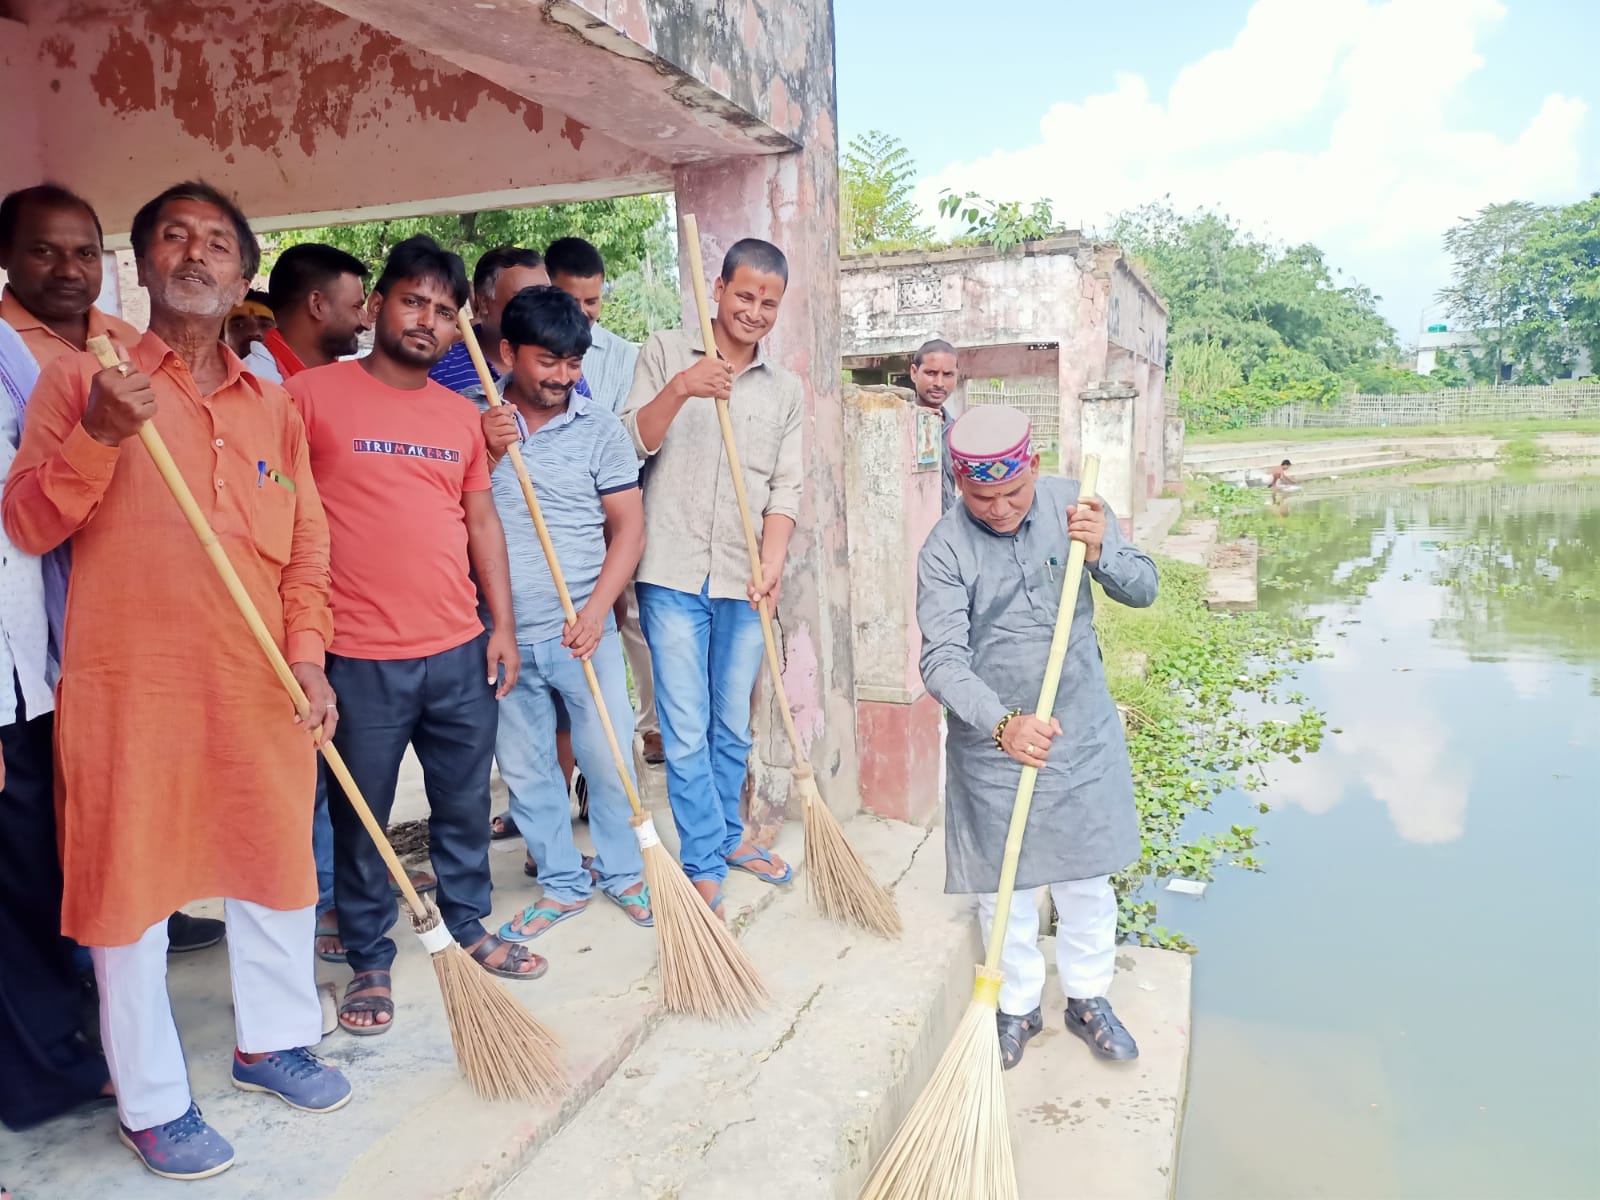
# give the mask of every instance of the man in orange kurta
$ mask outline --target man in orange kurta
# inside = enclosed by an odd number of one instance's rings
[[[94,303],[103,288],[104,235],[96,212],[83,198],[58,185],[46,183],[8,193],[0,203],[0,268],[8,276],[0,301],[0,317],[16,331],[41,372],[62,355],[84,350],[90,336],[108,336],[120,345],[132,347],[141,337],[134,325],[103,311]],[[58,662],[70,555],[65,546],[42,559],[47,608]],[[204,949],[217,943],[224,935],[223,922],[174,912],[168,922],[169,948],[174,952]]]
[[[236,1086],[275,1093],[302,1110],[329,1111],[349,1100],[349,1083],[303,1048],[321,1039],[312,954],[316,884],[310,845],[315,747],[135,433],[152,417],[251,597],[310,698],[312,734],[331,734],[338,713],[321,665],[330,630],[327,523],[309,469],[303,424],[282,389],[251,376],[219,339],[222,320],[259,264],[259,246],[234,204],[205,185],[184,184],[165,192],[138,213],[131,233],[141,281],[151,293],[151,332],[123,350],[128,362],[102,371],[90,354],[66,354],[45,371],[32,396],[25,434],[0,503],[6,529],[19,548],[40,554],[70,538],[74,557],[56,721],[64,878],[63,933],[90,946],[101,991],[102,1036],[118,1097],[123,1139],[158,1175],[195,1179],[227,1169],[233,1151],[194,1106],[165,987],[166,917],[198,897],[225,896],[238,1039],[232,1071]]]

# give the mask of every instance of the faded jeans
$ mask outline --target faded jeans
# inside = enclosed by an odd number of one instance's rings
[[[680,858],[690,880],[723,880],[728,873],[727,858],[745,837],[740,802],[752,741],[750,722],[751,695],[762,663],[763,643],[759,614],[743,599],[711,599],[705,584],[698,595],[640,582],[636,586],[641,624],[650,649],[671,806],[681,843]]]
[[[591,895],[591,878],[573,841],[567,784],[562,777],[555,746],[557,695],[569,713],[574,757],[588,785],[589,822],[600,889],[617,896],[642,879],[642,854],[629,820],[631,811],[581,664],[557,638],[519,646],[523,663],[515,687],[501,702],[495,757],[510,794],[510,811],[536,864],[547,899],[566,904],[581,902]],[[630,760],[634,726],[620,639],[615,631],[607,631],[591,658],[618,742]]]

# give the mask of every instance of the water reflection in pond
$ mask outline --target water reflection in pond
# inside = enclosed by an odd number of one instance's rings
[[[1224,797],[1206,820],[1242,820],[1263,795],[1276,811],[1260,819],[1266,874],[1224,876],[1200,903],[1162,893],[1162,916],[1199,944],[1194,991],[1195,1028],[1178,1188],[1180,1200],[1286,1200],[1290,1197],[1575,1200],[1600,1196],[1600,519],[1600,479],[1501,477],[1489,481],[1431,485],[1391,480],[1350,496],[1302,498],[1281,518],[1266,509],[1254,522],[1264,538],[1262,604],[1298,606],[1323,619],[1319,637],[1331,655],[1303,669],[1300,687],[1339,731],[1300,764],[1277,764],[1264,793]]]

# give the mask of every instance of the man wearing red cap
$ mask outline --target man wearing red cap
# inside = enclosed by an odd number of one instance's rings
[[[1106,503],[1097,497],[1080,497],[1077,481],[1040,474],[1027,417],[1013,407],[981,406],[968,410],[949,428],[948,445],[960,499],[933,528],[919,555],[917,616],[923,639],[921,670],[927,689],[948,710],[946,813],[947,893],[975,893],[985,937],[995,918],[1006,922],[998,1032],[1004,1065],[1015,1066],[1028,1040],[1042,1029],[1041,1002],[1047,966],[1038,945],[1038,888],[1049,886],[1057,910],[1056,950],[1067,1028],[1104,1059],[1134,1059],[1138,1047],[1105,998],[1114,974],[1117,904],[1110,878],[1140,855],[1140,839],[1130,766],[1119,714],[1107,688],[1093,626],[1092,577],[1114,601],[1140,608],[1154,603],[1158,582],[1154,563],[1124,539]],[[1041,688],[1072,540],[1086,546],[1085,567],[1053,718],[1046,723],[1032,716]],[[996,915],[997,891],[1013,800],[1024,764],[1039,770],[1010,913]]]

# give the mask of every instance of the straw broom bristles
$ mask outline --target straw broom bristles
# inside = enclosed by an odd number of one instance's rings
[[[323,740],[319,748],[405,897],[414,927],[434,961],[459,1067],[480,1096],[505,1099],[550,1098],[565,1089],[551,1035],[455,942],[435,908],[422,900],[332,742]],[[138,430],[141,441],[298,713],[309,720],[309,702],[154,425],[148,420]],[[108,337],[94,336],[86,343],[104,368],[116,367],[121,359]]]
[[[806,868],[809,874],[808,892],[824,914],[831,919],[853,923],[876,934],[893,937],[902,931],[895,900],[871,876],[818,791],[813,769],[807,760],[795,726],[783,680],[769,599],[763,596],[758,605],[769,673],[795,763],[793,774],[803,802]],[[760,584],[762,564],[726,398],[714,402],[744,533],[752,580]],[[707,297],[696,216],[684,213],[682,224],[705,354],[717,354]]]
[[[893,898],[872,877],[857,853],[845,837],[842,828],[818,791],[811,766],[803,761],[794,768],[793,779],[799,791],[802,805],[808,892],[824,915],[831,919],[853,923],[873,933],[888,937],[898,937],[903,927]]]
[[[714,913],[655,834],[650,817],[635,818],[636,829],[648,829],[649,846],[643,833],[640,838],[645,872],[656,923],[664,1005],[668,1011],[715,1019],[729,1013],[745,1020],[768,1002],[768,994],[757,972],[721,918]]]
[[[553,1102],[568,1089],[561,1069],[558,1044],[552,1035],[453,939],[444,950],[431,956],[441,991],[456,1057],[476,1093],[485,1099],[512,1101],[530,1099]]]
[[[980,966],[974,996],[931,1077],[861,1191],[859,1200],[1019,1200],[996,1024],[999,973]]]
[[[633,813],[632,823],[640,848],[656,933],[665,1008],[714,1019],[729,1012],[746,1019],[767,1001],[767,993],[752,963],[659,840],[652,819],[643,807],[611,721],[605,699],[592,663],[584,660],[584,673],[618,774]],[[567,620],[574,621],[577,615],[533,485],[519,447],[514,443],[507,449]],[[504,403],[491,377],[469,318],[464,313],[460,320],[462,336],[490,404]]]

